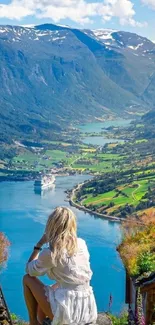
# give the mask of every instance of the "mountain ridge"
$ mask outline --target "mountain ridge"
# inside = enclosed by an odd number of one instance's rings
[[[155,86],[152,72],[155,68],[155,44],[145,38],[131,33],[118,31],[102,30],[98,36],[94,31],[83,30],[50,24],[45,24],[29,28],[20,26],[0,25],[0,79],[1,83],[0,96],[1,117],[0,122],[1,129],[0,134],[0,141],[4,140],[4,134],[13,136],[13,130],[16,137],[39,137],[52,136],[51,128],[59,131],[71,122],[75,123],[100,117],[107,114],[115,114],[127,116],[131,113],[144,111],[152,108],[154,103],[153,91]]]

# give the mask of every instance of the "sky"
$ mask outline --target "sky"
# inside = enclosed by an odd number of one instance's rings
[[[155,41],[155,0],[0,0],[0,24],[19,25],[23,25],[49,23],[68,25],[72,27],[81,28],[99,29],[108,28],[118,30],[123,30],[133,32],[145,36],[154,41]]]

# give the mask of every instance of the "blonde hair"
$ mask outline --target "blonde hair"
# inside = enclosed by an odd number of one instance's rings
[[[62,261],[64,251],[66,250],[68,255],[71,257],[72,256],[77,252],[77,229],[76,218],[72,210],[66,207],[57,207],[49,217],[46,226],[45,231],[50,248],[53,254],[52,255],[54,264],[56,265],[58,261]]]

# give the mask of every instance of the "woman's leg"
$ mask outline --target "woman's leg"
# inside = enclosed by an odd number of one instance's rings
[[[44,313],[39,305],[38,304],[37,315],[37,319],[40,325],[41,324],[42,324],[43,321],[46,317],[45,313]],[[50,287],[53,289],[54,292],[59,286],[56,282],[55,284]]]
[[[44,320],[46,317],[46,315],[42,310],[38,304],[37,313],[37,320],[39,324],[42,324]]]
[[[45,295],[44,284],[38,279],[34,277],[32,277],[27,274],[27,275],[24,276],[23,281],[24,291],[24,295],[28,311],[29,315],[30,325],[38,325],[37,316],[38,305],[40,307],[42,311],[42,312],[52,320],[54,316],[53,315],[51,309],[50,304],[47,300],[47,298]]]

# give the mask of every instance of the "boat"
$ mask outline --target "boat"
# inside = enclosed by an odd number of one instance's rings
[[[51,187],[54,184],[55,180],[55,176],[51,175],[44,175],[46,176],[41,176],[40,179],[36,179],[34,183],[35,190],[36,189],[43,189]]]
[[[49,196],[53,195],[55,189],[55,185],[54,182],[51,186],[50,184],[50,187],[43,188],[35,187],[34,188],[34,193],[37,195],[41,196],[43,198],[47,198]]]

